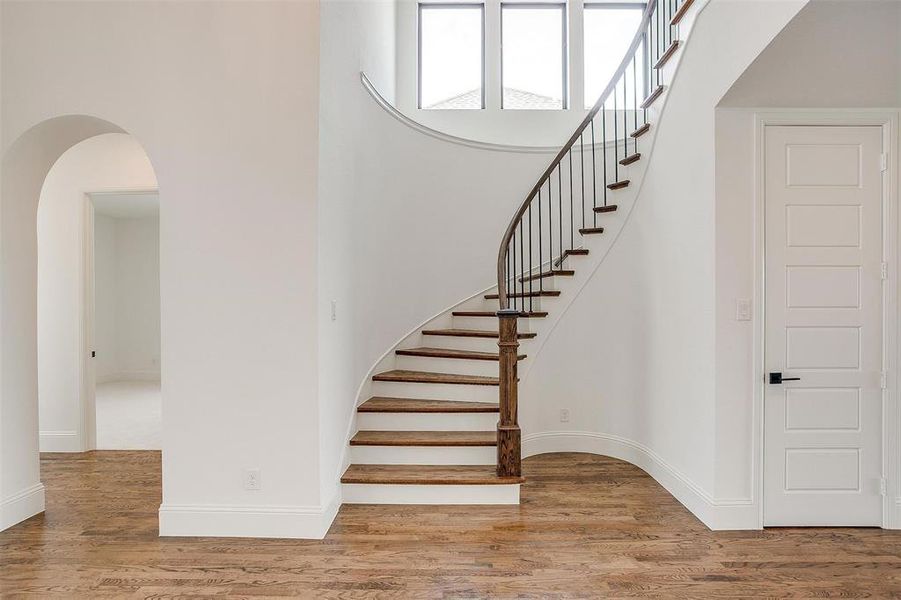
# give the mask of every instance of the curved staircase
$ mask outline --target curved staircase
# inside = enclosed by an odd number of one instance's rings
[[[584,240],[605,233],[605,220],[619,209],[617,196],[632,185],[631,171],[644,159],[638,144],[651,129],[648,109],[664,95],[661,70],[679,50],[678,25],[695,0],[651,0],[630,49],[604,93],[537,183],[510,223],[498,258],[498,289],[462,304],[450,313],[448,327],[423,329],[410,339],[419,345],[394,350],[394,368],[372,375],[371,397],[357,407],[357,430],[349,442],[350,464],[341,478],[344,503],[517,504],[521,482],[519,428],[517,422],[517,364],[526,359],[537,335],[535,323],[547,318],[562,294],[560,282],[574,278],[581,261],[590,254]]]

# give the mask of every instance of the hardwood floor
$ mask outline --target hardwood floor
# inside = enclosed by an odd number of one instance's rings
[[[160,469],[158,452],[95,452],[82,455],[45,455],[42,461],[43,480],[47,488],[47,512],[0,534],[0,598],[191,598],[221,596],[235,598],[674,598],[901,598],[901,533],[870,529],[775,529],[762,532],[710,532],[647,475],[622,461],[582,454],[546,455],[525,460],[521,507],[483,507],[345,506],[324,541],[157,538],[157,511],[160,501]]]

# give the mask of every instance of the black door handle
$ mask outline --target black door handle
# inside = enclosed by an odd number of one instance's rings
[[[798,381],[801,379],[798,377],[783,377],[781,372],[770,372],[769,375],[769,384],[780,384],[786,381]]]

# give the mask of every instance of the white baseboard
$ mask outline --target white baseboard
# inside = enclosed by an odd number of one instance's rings
[[[40,452],[83,452],[77,431],[40,431],[39,436],[39,446]]]
[[[119,382],[137,381],[158,382],[161,378],[161,371],[123,371],[96,376],[96,383],[99,384]]]
[[[324,538],[340,507],[341,497],[337,496],[326,506],[252,506],[230,505],[161,505],[159,512],[160,537],[226,537],[316,539]]]
[[[725,500],[714,499],[704,490],[670,465],[650,449],[631,440],[613,435],[590,432],[547,432],[523,436],[522,452],[524,457],[557,452],[582,452],[608,456],[626,461],[641,468],[658,482],[704,524],[713,530],[761,529],[758,506],[749,499]]]
[[[44,511],[45,505],[45,492],[43,484],[39,483],[17,493],[0,500],[0,532]]]
[[[883,528],[890,529],[901,530],[901,497],[897,497],[894,502],[890,504],[890,509],[891,513],[885,521],[885,527]]]

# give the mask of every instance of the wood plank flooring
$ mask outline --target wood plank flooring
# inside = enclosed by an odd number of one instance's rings
[[[48,503],[47,512],[0,534],[0,598],[405,598],[426,599],[489,598],[901,598],[901,533],[871,529],[774,529],[761,532],[710,532],[644,473],[623,461],[583,454],[556,454],[525,459],[521,507],[344,506],[324,541],[157,538],[157,510],[161,499],[158,452],[97,452],[80,455],[46,455],[41,462]]]

